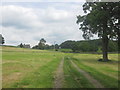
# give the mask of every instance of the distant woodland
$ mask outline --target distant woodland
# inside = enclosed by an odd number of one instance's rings
[[[76,41],[69,41],[71,40],[63,42],[60,46],[61,48],[68,49],[72,49],[74,53],[75,52],[102,52],[102,46],[101,48],[102,44],[102,40],[101,39],[98,39],[94,40],[90,40]],[[108,46],[108,52],[117,52],[118,50],[118,45],[117,41],[114,41],[110,40]]]
[[[69,40],[64,42],[59,45],[58,44],[52,45],[45,44],[45,42],[41,44],[41,40],[39,44],[38,42],[38,45],[34,46],[33,49],[43,49],[41,50],[46,49],[55,49],[57,51],[61,49],[65,49],[62,51],[67,52],[95,52],[102,53],[102,40],[100,39],[97,39],[93,40],[89,40],[75,41]],[[118,50],[118,42],[113,40],[110,40],[108,46],[108,52],[117,52]]]

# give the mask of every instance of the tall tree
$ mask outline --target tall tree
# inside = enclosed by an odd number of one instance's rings
[[[19,45],[22,49],[23,48],[23,44],[22,43]]]
[[[59,45],[57,44],[55,44],[54,49],[57,51],[59,49]]]
[[[0,44],[4,44],[5,42],[4,38],[0,33]]]
[[[110,20],[109,26],[110,25],[112,30],[114,30],[116,37],[117,35],[118,44],[119,48],[118,46],[118,51],[120,54],[120,0],[119,2],[112,4],[108,5],[113,7],[115,7],[110,10],[112,14],[111,15],[112,18]]]
[[[46,41],[43,37],[38,44],[39,49],[44,49]]]
[[[118,25],[115,24],[119,24],[116,22],[119,22],[120,18],[119,17],[118,19],[119,15],[120,14],[115,11],[120,11],[120,3],[116,2],[87,2],[83,5],[83,9],[86,14],[87,15],[81,16],[77,16],[77,23],[80,24],[80,28],[79,29],[83,31],[83,37],[86,39],[90,39],[88,38],[93,37],[93,34],[98,34],[98,37],[102,38],[102,43],[103,59],[104,61],[108,61],[108,47],[109,39],[112,39],[118,37],[120,28],[116,26]],[[117,4],[117,8],[116,6]],[[117,13],[114,13],[115,12]]]

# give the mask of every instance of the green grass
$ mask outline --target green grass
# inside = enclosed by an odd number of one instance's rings
[[[103,85],[105,86],[103,87],[113,88],[118,87],[118,64],[117,60],[118,62],[117,58],[111,59],[114,61],[108,62],[98,62],[96,58],[95,60],[95,56],[97,56],[97,58],[101,57],[98,55],[91,55],[91,57],[90,59],[90,55],[86,54],[82,54],[81,55],[73,56],[78,58],[76,59],[77,58],[72,58],[73,60],[79,67],[87,72],[96,79]],[[114,58],[111,56],[117,57],[117,55],[115,54],[113,55],[109,55],[110,58]],[[82,58],[79,58],[80,57]]]
[[[72,52],[72,50],[70,49],[60,49],[57,51],[64,52]]]
[[[93,88],[94,86],[80,73],[76,70],[70,62],[70,58],[66,57],[65,60],[64,66],[64,70],[65,74],[64,72],[65,76],[65,80],[64,87],[67,88]]]
[[[74,60],[72,61],[79,67],[90,74],[90,75],[96,79],[103,85],[107,88],[114,88],[118,87],[118,71],[119,73],[118,66],[118,55],[116,54],[109,54],[109,59],[113,61],[107,62],[98,62],[97,60],[103,56],[101,55],[95,54],[91,54],[65,53],[52,51],[42,50],[27,49],[10,47],[5,46],[5,48],[3,45],[2,56],[2,72],[3,80],[2,84],[3,88],[53,88],[55,77],[55,73],[63,57],[65,57],[64,64],[64,68],[63,66],[64,72],[64,88],[93,88],[93,86],[86,78],[83,74],[78,72],[71,63],[70,60]]]
[[[58,65],[64,54],[63,53],[49,52],[51,51],[32,50],[24,49],[23,53],[21,49],[17,49],[8,47],[7,48],[3,48],[3,80],[3,88],[6,87],[14,87],[12,88],[21,87],[52,87],[53,85],[53,81],[54,73]],[[15,52],[19,50],[21,52]]]
[[[25,77],[20,81],[14,84],[13,87],[18,88],[23,87],[28,88],[26,87],[33,88],[31,87],[38,88],[49,88],[53,87],[54,76],[53,78],[54,74],[54,72],[56,69],[58,65],[61,58],[56,58],[54,59],[50,62],[43,66],[39,68],[35,71]],[[57,60],[58,59],[60,60]]]

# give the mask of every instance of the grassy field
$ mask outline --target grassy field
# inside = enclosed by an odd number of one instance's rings
[[[82,69],[87,72],[96,79],[105,87],[113,88],[114,87],[118,87],[118,55],[116,54],[109,54],[109,59],[110,57],[112,61],[108,62],[100,62],[96,61],[101,57],[101,55],[93,54],[95,55],[91,54],[74,54],[76,55],[67,56],[69,57],[69,61],[72,60],[76,65]]]
[[[91,80],[91,77],[101,84],[103,87],[108,88],[117,88],[118,86],[118,71],[119,73],[118,66],[118,55],[116,54],[109,54],[109,59],[113,60],[109,62],[99,62],[96,60],[102,57],[102,55],[98,54],[78,54],[57,52],[44,50],[23,49],[19,48],[9,47],[2,47],[2,72],[3,80],[2,87],[5,88],[55,88],[55,80],[59,80],[61,78],[57,77],[56,76],[56,71],[59,70],[58,68],[63,58],[64,58],[64,62],[63,67],[59,67],[64,69],[63,70],[58,72],[62,72],[65,74],[61,77],[65,79],[64,80],[62,83],[62,87],[59,88],[95,88],[95,85],[93,85],[97,83],[91,83],[91,81],[85,76],[89,75]],[[75,68],[71,61],[76,65],[76,66],[84,71],[83,73],[79,72],[77,68]],[[60,73],[59,73],[59,74],[63,75]],[[87,75],[84,74],[88,73],[87,74]]]

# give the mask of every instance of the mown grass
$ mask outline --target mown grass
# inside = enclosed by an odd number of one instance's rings
[[[73,60],[79,67],[87,72],[101,83],[104,87],[109,88],[118,88],[118,58],[117,54],[110,54],[109,57],[110,58],[113,60],[109,62],[99,62],[97,61],[100,56],[101,58],[101,55],[94,55],[88,54],[90,55],[86,54],[80,54],[73,57],[75,58],[72,58]],[[114,58],[112,57],[113,55],[114,57]]]
[[[3,45],[2,58],[2,74],[3,78],[2,87],[5,88],[53,88],[55,77],[54,79],[55,73],[60,63],[61,59],[65,56],[64,67],[64,77],[65,79],[63,88],[93,88],[93,86],[83,75],[83,74],[78,72],[71,63],[70,60],[74,60],[72,61],[79,67],[90,74],[90,75],[96,79],[106,88],[114,88],[118,87],[118,71],[119,73],[118,67],[118,63],[119,63],[117,54],[109,54],[109,59],[113,61],[107,62],[98,62],[97,60],[103,57],[102,56],[101,54],[89,54],[65,53],[52,51],[42,50],[25,49],[10,47],[4,47]]]
[[[63,52],[72,52],[72,50],[70,49],[58,49],[58,51]]]
[[[30,88],[34,87],[35,88],[49,88],[53,87],[54,76],[54,72],[56,69],[58,65],[61,58],[55,58],[55,59],[43,66],[37,69],[37,70],[26,76],[20,81],[14,84],[13,87],[20,88],[21,87],[25,88],[23,87],[27,88],[29,87]],[[57,60],[58,59],[60,60]]]
[[[64,69],[65,79],[64,87],[67,88],[94,88],[94,86],[86,79],[87,78],[83,76],[83,74],[78,72],[75,67],[74,68],[70,61],[72,59],[68,57],[65,57]]]
[[[3,78],[3,88],[7,88],[14,87],[12,88],[21,87],[28,87],[26,88],[33,87],[49,87],[49,88],[53,86],[54,73],[56,69],[57,68],[59,63],[62,58],[63,54],[58,52],[59,53],[47,51],[35,50],[26,49],[22,50],[19,48],[15,49],[15,48],[8,47],[4,47],[3,50],[3,63],[3,74],[2,72]],[[18,52],[19,51],[21,52]]]

